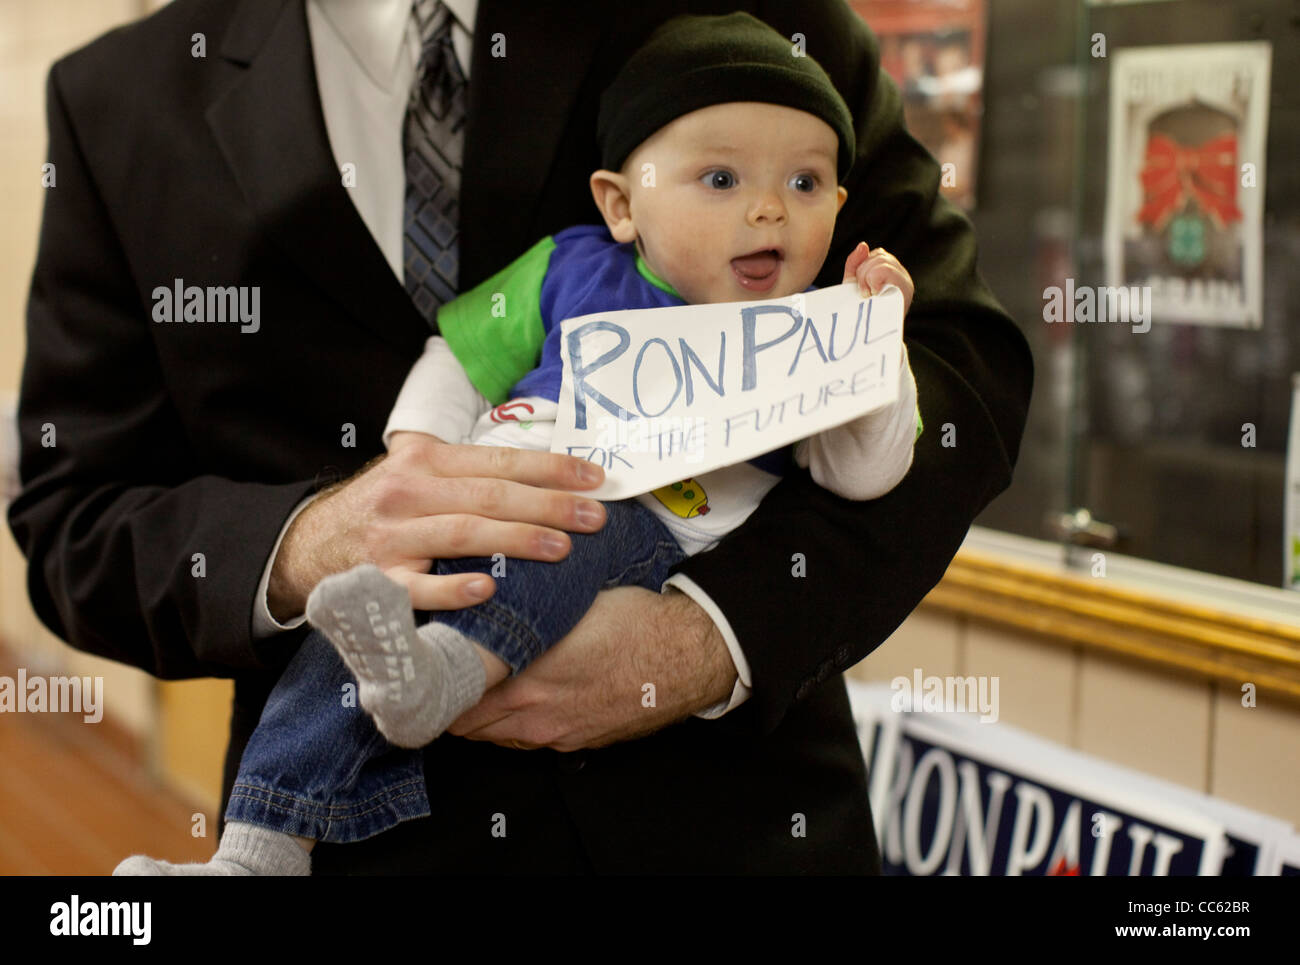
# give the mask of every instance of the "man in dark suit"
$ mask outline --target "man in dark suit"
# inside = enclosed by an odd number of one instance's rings
[[[161,677],[234,676],[236,689],[225,790],[266,695],[303,631],[258,635],[252,618],[269,565],[275,617],[296,614],[311,580],[425,534],[418,556],[485,555],[469,529],[457,539],[429,535],[428,513],[467,511],[494,476],[556,489],[577,484],[560,456],[492,466],[453,446],[397,471],[385,460],[311,505],[279,545],[285,523],[303,499],[377,455],[386,414],[430,330],[349,200],[326,130],[302,0],[180,0],[153,17],[107,36],[55,65],[49,81],[50,156],[59,178],[48,194],[28,317],[28,349],[20,407],[23,489],[8,518],[29,559],[29,592],[41,619],[76,647],[139,666]],[[880,72],[876,41],[842,2],[626,5],[581,0],[553,13],[534,2],[481,1],[475,19],[459,204],[459,289],[466,290],[550,232],[596,218],[585,179],[599,164],[594,131],[599,95],[626,57],[669,15],[745,7],[806,48],[825,68],[856,115],[858,154],[821,284],[831,284],[857,240],[888,248],[911,271],[917,292],[904,329],[925,425],[908,478],[880,501],[841,501],[795,470],[722,545],[679,566],[720,612],[747,660],[753,696],[716,721],[691,717],[732,694],[737,672],[712,616],[685,594],[609,590],[571,637],[465,717],[425,751],[433,815],[361,844],[316,848],[314,871],[875,871],[879,866],[862,765],[840,672],[876,648],[940,578],[976,513],[1009,483],[1028,403],[1032,369],[1025,341],[977,276],[971,225],[938,195],[939,165],[904,132],[897,89]],[[160,322],[151,317],[152,292],[181,278],[185,285],[260,288],[258,329]],[[516,555],[531,555],[535,525],[564,529],[577,498],[517,486],[496,517],[508,521]],[[399,510],[385,529],[372,520],[413,497],[418,474],[441,485],[444,509]],[[657,707],[642,706],[640,681],[656,682]],[[212,51],[193,57],[196,33]],[[456,793],[438,794],[440,774]]]

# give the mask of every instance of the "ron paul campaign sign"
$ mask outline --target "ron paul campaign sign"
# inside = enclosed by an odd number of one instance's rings
[[[607,476],[601,487],[583,494],[601,499],[627,498],[763,454],[848,421],[896,401],[902,352],[903,297],[893,285],[874,297],[862,298],[854,282],[779,299],[599,313],[565,320],[561,329],[563,375],[552,451],[574,455],[603,465]]]
[[[886,875],[1273,875],[1287,872],[1286,854],[1300,858],[1300,842],[1289,823],[1047,741],[1003,724],[981,724],[975,714],[895,712],[891,688],[849,681],[849,694],[870,776],[872,809]]]
[[[1101,788],[1011,766],[953,740],[954,736],[910,718],[896,740],[878,760],[892,779],[885,785],[881,843],[886,873],[917,875],[947,874],[980,875],[1217,875],[1223,854],[1223,829],[1204,817],[1174,808],[1147,807],[1118,788]]]

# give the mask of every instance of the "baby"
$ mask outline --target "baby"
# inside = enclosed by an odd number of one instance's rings
[[[827,257],[837,213],[848,195],[839,183],[854,158],[853,118],[822,68],[760,21],[740,13],[721,17],[678,17],[664,24],[627,63],[602,97],[597,133],[604,165],[589,180],[604,226],[575,226],[544,239],[508,267],[439,311],[438,328],[402,389],[383,436],[390,454],[417,438],[549,450],[561,383],[560,321],[592,312],[779,298],[808,290]],[[476,607],[426,614],[418,628],[406,589],[371,565],[328,577],[310,595],[306,615],[315,628],[277,683],[240,763],[218,852],[209,863],[179,866],[138,856],[119,864],[116,874],[308,874],[313,843],[358,841],[430,812],[419,751],[504,678],[521,670],[575,627],[601,589],[628,584],[661,590],[673,566],[741,524],[794,460],[822,486],[847,499],[876,499],[897,485],[909,468],[921,420],[905,348],[896,403],[783,449],[633,499],[606,503],[606,524],[594,534],[572,533],[569,557],[555,563],[511,559],[491,598]],[[868,294],[894,283],[910,306],[912,282],[896,258],[862,244],[847,259],[843,276]],[[493,571],[493,559],[438,560],[438,574]]]

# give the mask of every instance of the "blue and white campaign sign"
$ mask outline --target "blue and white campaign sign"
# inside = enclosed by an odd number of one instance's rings
[[[583,493],[598,499],[623,499],[761,455],[888,405],[897,399],[903,335],[903,296],[893,285],[874,297],[862,298],[854,282],[779,299],[598,313],[561,322],[563,371],[558,417],[550,449],[599,463],[607,474],[602,487]]]
[[[1001,724],[979,724],[977,715],[897,713],[889,708],[894,693],[888,688],[849,681],[850,697],[870,775],[872,808],[887,875],[1170,875],[1277,874],[1295,834],[1287,822],[1091,757]]]
[[[1300,877],[1300,836],[1293,835],[1287,840],[1281,843],[1277,850],[1277,869],[1275,873],[1281,876],[1293,876]]]

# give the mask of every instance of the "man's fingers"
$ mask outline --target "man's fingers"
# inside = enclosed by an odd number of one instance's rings
[[[592,532],[602,527],[605,518],[603,505],[599,501],[553,489],[538,488],[503,478],[439,477],[416,472],[395,473],[384,479],[376,496],[376,508],[383,514],[401,517],[422,517],[443,514],[465,514],[497,520],[528,523],[560,530]]]
[[[506,679],[484,695],[476,705],[468,709],[448,728],[448,732],[468,739],[488,741],[508,746],[524,745],[531,749],[546,745],[539,734],[531,733],[525,722],[529,719],[528,708],[536,701],[537,693],[521,674]]]
[[[496,520],[468,514],[453,513],[410,519],[390,526],[384,540],[385,556],[391,559],[449,559],[469,557],[491,557],[499,552],[507,557],[553,562],[566,558],[571,547],[570,537],[564,531],[531,524]]]
[[[410,594],[413,609],[419,611],[454,610],[477,604],[493,595],[495,591],[495,582],[489,575],[476,573],[448,575],[417,574],[407,570],[391,570],[386,574],[396,582],[406,587]]]
[[[409,459],[412,466],[442,477],[475,477],[505,479],[530,486],[554,489],[588,489],[599,485],[604,477],[603,469],[587,461],[562,454],[495,446],[434,444],[405,447],[400,455]]]
[[[499,703],[486,698],[460,716],[447,730],[451,734],[468,739],[500,743],[504,740],[517,739],[513,733],[508,733],[504,722],[512,715]]]
[[[605,524],[603,503],[571,492],[535,486],[509,477],[512,472],[532,481],[574,483],[576,476],[565,479],[564,469],[577,461],[541,453],[483,446],[450,446],[432,439],[410,440],[351,486],[363,488],[341,509],[349,544],[358,558],[376,563],[410,590],[417,609],[457,609],[482,601],[494,591],[491,577],[470,575],[440,576],[420,571],[432,560],[497,556],[553,562],[566,558],[572,546],[568,532],[593,533]],[[476,476],[455,475],[462,471],[481,473]],[[358,491],[345,487],[338,497]]]

